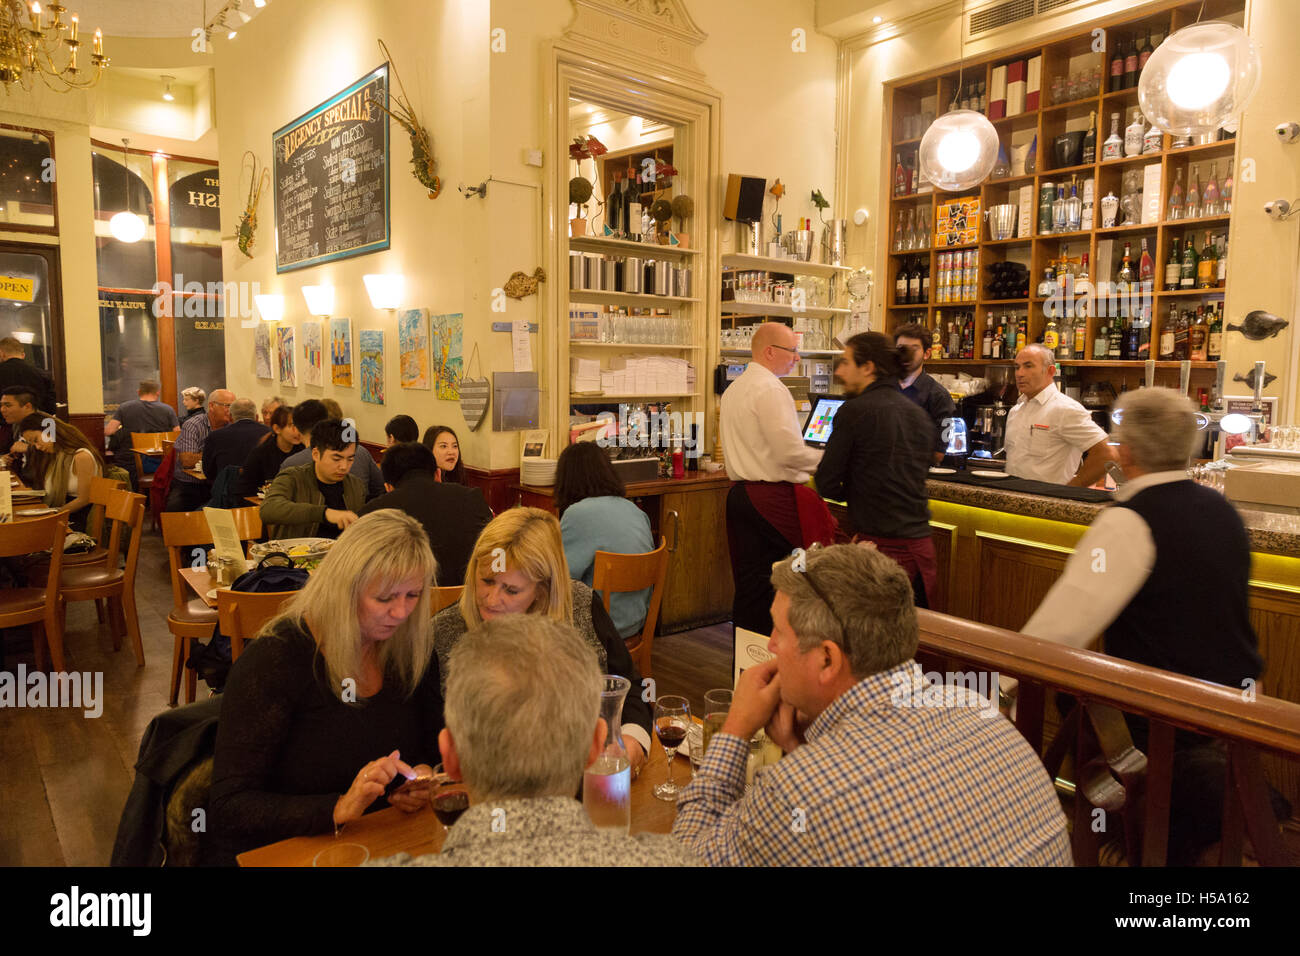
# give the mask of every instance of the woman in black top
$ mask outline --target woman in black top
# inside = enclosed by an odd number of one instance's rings
[[[437,739],[444,722],[438,667],[432,644],[428,591],[436,566],[422,525],[400,511],[388,509],[361,518],[344,532],[308,583],[263,630],[231,668],[220,716],[210,797],[211,825],[206,856],[212,863],[233,864],[238,853],[293,836],[329,832],[386,803],[412,813],[428,803],[431,765],[439,762]],[[403,778],[417,783],[402,791]]]
[[[464,467],[456,434],[449,426],[434,425],[425,431],[422,443],[433,451],[437,465],[438,481],[460,484],[465,484]]]
[[[185,388],[182,393],[183,413],[181,417],[181,422],[196,414],[206,414],[204,404],[206,400],[206,393],[200,388],[196,386]]]
[[[281,405],[272,411],[270,425],[273,433],[265,435],[250,453],[242,468],[234,487],[234,494],[241,497],[256,495],[261,487],[275,477],[286,458],[302,449],[301,436],[292,421],[293,406]]]

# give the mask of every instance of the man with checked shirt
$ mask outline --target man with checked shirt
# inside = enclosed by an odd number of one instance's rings
[[[965,687],[927,694],[913,656],[918,644],[917,620],[908,576],[893,560],[867,546],[839,545],[794,556],[773,566],[772,660],[743,671],[724,727],[713,737],[699,773],[681,796],[673,833],[710,865],[1072,865],[1066,821],[1048,774],[1032,748],[1008,721]],[[745,770],[750,738],[761,728],[787,753],[777,765],[764,769],[745,793]]]

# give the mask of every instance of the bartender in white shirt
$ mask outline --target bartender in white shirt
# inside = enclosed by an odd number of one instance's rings
[[[1015,358],[1015,378],[1021,399],[1008,413],[1006,431],[1007,472],[1012,476],[1058,484],[1087,487],[1102,479],[1107,464],[1116,459],[1106,434],[1092,419],[1088,411],[1076,401],[1060,392],[1054,383],[1055,363],[1051,351],[1039,344],[1031,344],[1021,350]],[[1080,466],[1084,451],[1088,456]]]
[[[778,321],[761,324],[752,337],[752,359],[743,374],[724,389],[720,404],[720,434],[726,471],[734,483],[728,495],[726,517],[735,593],[732,618],[736,626],[767,634],[771,631],[770,606],[774,596],[770,580],[771,565],[804,543],[795,488],[808,482],[823,453],[804,444],[792,394],[779,378],[790,373],[799,359],[796,333]],[[805,494],[802,507],[826,507],[818,496]]]

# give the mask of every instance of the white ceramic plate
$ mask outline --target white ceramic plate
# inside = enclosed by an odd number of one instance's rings
[[[956,473],[956,469],[943,467],[932,467],[928,469],[930,474],[935,474],[950,475]]]
[[[309,555],[290,555],[296,557],[321,556],[328,552],[329,548],[335,543],[335,539],[315,537],[276,539],[271,542],[261,542],[250,545],[248,554],[254,559],[260,559],[273,551],[280,550],[290,553],[296,548],[305,547],[309,549]]]
[[[986,470],[973,470],[968,473],[974,476],[983,478],[1000,479],[1011,477],[1005,472]]]

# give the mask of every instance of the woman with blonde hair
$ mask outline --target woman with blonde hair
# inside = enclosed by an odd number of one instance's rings
[[[602,672],[626,678],[632,683],[623,711],[624,742],[636,773],[650,749],[651,708],[642,696],[641,677],[612,621],[589,586],[570,579],[559,523],[553,515],[540,509],[519,507],[501,513],[482,529],[466,568],[465,585],[460,602],[444,609],[434,619],[434,645],[438,656],[440,673],[445,686],[447,661],[453,647],[467,634],[484,622],[509,614],[539,614],[574,626],[592,648]]]
[[[84,531],[88,520],[92,479],[104,474],[104,462],[102,456],[81,431],[68,423],[37,412],[22,418],[17,430],[28,447],[36,450],[33,473],[37,486],[43,488],[45,505],[69,513],[69,530]]]
[[[437,567],[422,525],[401,511],[389,509],[364,516],[344,531],[308,582],[263,629],[231,669],[222,704],[210,798],[212,821],[208,850],[211,863],[233,864],[239,852],[296,835],[328,832],[383,806],[381,798],[410,813],[427,804],[431,765],[440,762],[436,740],[443,724],[438,662],[433,653],[428,597]]]

